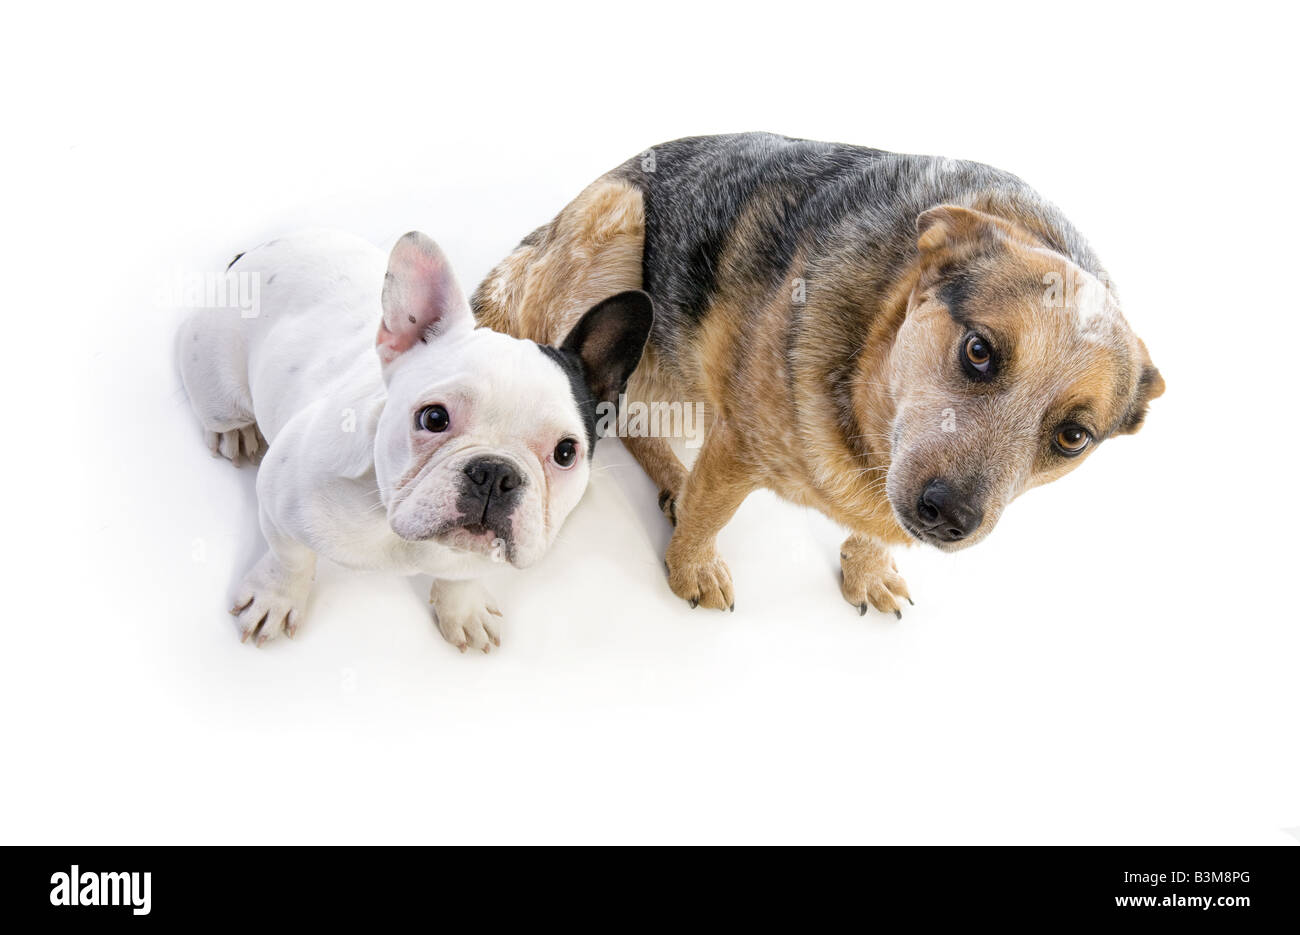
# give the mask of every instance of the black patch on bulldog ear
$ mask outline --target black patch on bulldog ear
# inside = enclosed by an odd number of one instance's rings
[[[596,440],[597,402],[592,396],[584,375],[582,361],[575,353],[547,345],[538,345],[538,349],[558,366],[570,382],[571,391],[579,413],[583,421],[586,438],[586,449],[590,459]]]
[[[559,366],[569,380],[573,396],[584,422],[589,458],[597,440],[598,408],[602,402],[616,405],[640,359],[654,319],[653,306],[649,296],[638,290],[631,290],[603,300],[587,312],[572,329],[559,348],[539,344],[539,350]]]
[[[592,396],[598,402],[616,403],[640,360],[654,320],[653,303],[647,294],[639,290],[631,290],[609,297],[591,308],[577,323],[563,341],[560,349],[576,354],[582,363],[584,375]]]

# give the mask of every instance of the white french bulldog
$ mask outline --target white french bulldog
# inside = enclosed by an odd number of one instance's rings
[[[236,463],[262,455],[257,482],[261,527],[270,548],[239,585],[233,606],[241,636],[262,645],[283,631],[292,637],[301,624],[318,554],[345,566],[435,576],[430,598],[442,636],[462,650],[499,645],[498,609],[477,578],[500,560],[521,568],[539,559],[586,488],[596,433],[596,407],[615,402],[640,358],[654,316],[649,297],[636,291],[617,294],[589,310],[558,349],[475,327],[474,319],[444,255],[431,239],[415,231],[401,237],[385,264],[383,253],[363,240],[337,232],[315,232],[276,240],[236,257],[229,272],[260,277],[260,306],[250,318],[233,309],[197,311],[182,325],[177,348],[182,381],[211,448]]]

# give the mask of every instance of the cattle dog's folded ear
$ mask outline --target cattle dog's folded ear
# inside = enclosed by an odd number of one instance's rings
[[[930,254],[945,249],[959,249],[965,246],[976,246],[1015,236],[1015,228],[1004,220],[980,211],[955,205],[944,204],[926,210],[916,218],[917,246],[921,254]]]
[[[630,290],[607,298],[593,307],[579,320],[566,337],[560,349],[576,355],[582,362],[585,380],[596,403],[616,403],[640,360],[653,323],[653,307],[650,297],[642,291]]]
[[[1136,432],[1142,425],[1146,415],[1148,403],[1165,392],[1165,383],[1157,368],[1153,365],[1145,344],[1138,338],[1141,367],[1131,402],[1119,426],[1115,430],[1115,434],[1130,434]]]
[[[926,288],[951,275],[957,269],[978,255],[995,250],[1010,241],[1024,239],[1015,226],[1004,220],[974,209],[948,204],[942,204],[922,212],[916,219],[917,241],[920,263],[920,287]]]

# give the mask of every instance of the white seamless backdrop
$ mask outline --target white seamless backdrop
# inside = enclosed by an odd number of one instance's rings
[[[1293,843],[1300,818],[1295,557],[1295,231],[1293,14],[1272,4],[1213,9],[1096,4],[1055,13],[1039,4],[586,4],[452,9],[430,4],[133,4],[18,11],[4,41],[6,341],[6,674],[0,681],[0,839],[7,843],[559,841]],[[1064,208],[1098,248],[1169,387],[1138,436],[1107,442],[1082,470],[1013,504],[989,541],[952,557],[916,546],[897,555],[917,603],[901,620],[853,611],[838,595],[838,528],[767,494],[752,496],[720,538],[738,590],[734,615],[691,610],[669,593],[661,567],[668,532],[651,485],[616,440],[600,444],[592,486],[543,564],[493,580],[507,618],[500,653],[461,656],[440,639],[427,614],[427,582],[321,568],[302,634],[259,651],[237,642],[226,598],[257,544],[252,473],[207,456],[169,359],[178,312],[154,296],[174,274],[219,269],[236,251],[301,226],[342,226],[385,246],[412,227],[438,238],[469,290],[496,260],[600,173],[651,144],[683,135],[751,129],[977,159],[1017,172]]]

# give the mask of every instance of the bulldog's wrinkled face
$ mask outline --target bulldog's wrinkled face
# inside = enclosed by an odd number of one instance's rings
[[[597,404],[615,400],[640,358],[653,319],[649,298],[639,291],[616,295],[589,310],[558,349],[474,327],[472,315],[443,255],[428,237],[413,232],[400,239],[391,256],[383,294],[383,319],[377,340],[388,396],[379,420],[375,445],[376,475],[391,529],[408,541],[428,541],[524,567],[540,559],[586,488],[595,436]]]
[[[433,341],[392,376],[376,442],[376,467],[392,530],[408,541],[432,539],[455,548],[487,554],[521,567],[536,561],[552,542],[559,527],[580,498],[589,478],[592,439],[567,374],[535,344],[485,330],[464,328]]]
[[[1165,388],[1141,341],[1130,331],[1107,284],[1055,252],[1033,244],[1000,220],[963,207],[943,206],[924,213],[918,223],[922,273],[890,357],[888,383],[895,403],[886,489],[896,519],[911,536],[945,550],[958,550],[981,540],[992,530],[1006,505],[1022,492],[1060,477],[1079,466],[1105,438],[1139,429],[1149,401]]]

